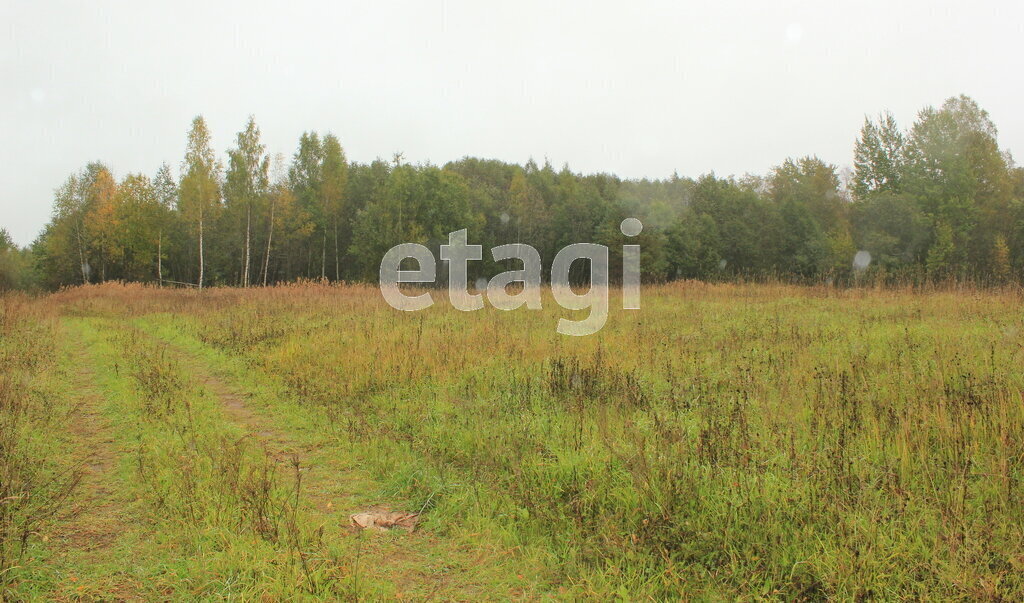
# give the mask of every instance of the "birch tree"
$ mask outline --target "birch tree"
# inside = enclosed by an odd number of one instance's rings
[[[52,255],[56,257],[67,256],[59,250],[73,248],[81,278],[81,284],[89,283],[89,267],[86,255],[87,243],[85,236],[84,220],[87,209],[83,192],[83,176],[73,174],[55,191],[53,219],[53,228],[49,239]]]
[[[200,290],[203,286],[205,265],[204,254],[204,227],[211,214],[219,208],[220,202],[219,184],[220,180],[220,166],[211,147],[211,139],[208,127],[202,116],[197,116],[193,121],[188,137],[185,158],[182,165],[182,174],[179,203],[183,213],[196,229],[198,248],[198,272],[197,285]]]
[[[106,166],[97,163],[88,165],[86,169],[87,174],[84,189],[86,212],[84,218],[84,230],[89,240],[92,254],[99,261],[100,281],[106,281],[108,267],[121,258],[121,250],[118,244],[119,220],[117,189],[117,184],[111,172]]]
[[[321,172],[322,180],[320,191],[321,197],[321,210],[324,216],[323,227],[321,275],[323,279],[325,270],[326,242],[327,231],[326,227],[329,223],[333,232],[335,280],[340,280],[340,260],[339,221],[340,217],[345,211],[345,196],[348,177],[348,167],[344,152],[337,138],[332,134],[327,134],[323,140],[323,159]]]
[[[326,231],[320,193],[322,181],[323,147],[318,134],[313,131],[301,135],[298,151],[294,154],[289,173],[289,181],[299,210],[309,215],[321,235],[319,276],[324,279],[325,270]],[[312,250],[307,249],[307,268],[313,268]],[[314,273],[310,269],[307,274]]]
[[[244,288],[250,285],[251,246],[254,210],[266,195],[269,178],[269,157],[265,152],[265,147],[260,141],[260,132],[251,115],[245,130],[237,134],[237,147],[229,151],[229,165],[226,176],[225,196],[228,207],[242,214],[243,230],[241,283]]]
[[[157,274],[158,282],[162,285],[164,280],[163,275],[163,260],[164,256],[163,243],[172,219],[173,213],[178,203],[178,188],[172,176],[170,166],[164,163],[158,170],[153,182],[157,201],[159,205],[159,215],[157,237]]]
[[[261,277],[263,287],[267,286],[275,226],[280,219],[280,215],[288,215],[294,203],[294,196],[289,185],[283,156],[277,155],[274,161],[274,178],[267,195],[268,215],[267,237]]]

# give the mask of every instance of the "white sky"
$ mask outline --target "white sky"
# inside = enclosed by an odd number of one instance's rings
[[[518,162],[548,157],[557,168],[567,161],[576,172],[608,171],[627,177],[682,175],[763,173],[789,156],[815,154],[840,166],[852,163],[852,146],[864,116],[889,108],[906,127],[920,108],[961,92],[973,96],[995,119],[1004,148],[1024,150],[1024,2],[875,1],[857,2],[506,2],[462,1],[301,3],[291,6],[257,2],[222,3],[175,0],[165,8],[147,7],[141,2],[47,2],[0,0],[0,221],[21,245],[31,242],[49,217],[53,188],[90,160],[106,161],[118,177],[137,170],[152,175],[163,160],[178,169],[191,117],[202,112],[212,127],[215,147],[223,155],[250,113],[255,115],[270,151],[292,155],[302,130],[334,131],[351,159],[363,162],[402,151],[407,161],[442,163],[468,155]]]

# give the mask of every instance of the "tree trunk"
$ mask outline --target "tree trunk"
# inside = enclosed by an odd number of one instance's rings
[[[266,287],[267,283],[272,240],[274,225],[274,217],[275,203],[271,200],[269,221],[268,236],[266,249],[263,266],[262,285]]]
[[[340,259],[339,242],[338,225],[337,214],[334,217],[334,231],[335,253],[335,281],[340,281]]]
[[[160,286],[162,287],[163,280],[162,275],[162,230],[158,232],[158,281]]]
[[[204,251],[203,228],[203,219],[200,217],[199,224],[199,264],[198,287],[200,291],[203,287],[204,271]]]
[[[86,267],[86,263],[83,246],[81,230],[81,224],[76,229],[77,240],[78,242],[78,248],[80,259],[80,267],[83,281],[83,285],[88,283],[88,275]]]
[[[243,276],[243,287],[248,287],[250,282],[250,260],[251,256],[250,249],[251,212],[251,204],[247,206],[245,241]]]
[[[326,227],[323,231],[322,244],[321,264],[321,268],[320,277],[321,281],[326,280],[325,273],[326,251],[326,246],[327,232]]]

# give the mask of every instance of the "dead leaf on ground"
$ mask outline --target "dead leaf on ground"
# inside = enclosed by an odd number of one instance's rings
[[[380,510],[376,510],[350,515],[350,522],[351,526],[359,529],[373,529],[385,531],[395,528],[399,528],[404,529],[410,532],[414,530],[419,517],[418,513],[405,513]]]

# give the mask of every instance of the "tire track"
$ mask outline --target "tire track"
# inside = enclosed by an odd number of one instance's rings
[[[115,443],[113,428],[101,411],[105,400],[98,384],[92,358],[80,341],[75,347],[70,359],[74,366],[71,380],[77,400],[67,419],[67,427],[73,441],[73,459],[81,469],[81,478],[64,521],[56,524],[49,535],[51,548],[57,549],[65,560],[77,558],[76,567],[90,569],[118,561],[117,544],[121,536],[129,530],[131,524],[125,514],[127,504],[115,473],[117,461],[121,453]],[[96,598],[123,600],[138,600],[140,586],[130,575],[120,572],[98,576],[87,585],[75,586],[78,576],[68,575],[70,594],[52,593],[55,598]]]
[[[357,506],[368,490],[368,478],[359,474],[360,470],[332,455],[333,445],[329,443],[303,444],[276,424],[270,415],[273,411],[255,408],[244,389],[219,376],[196,355],[183,347],[152,334],[146,335],[166,346],[167,351],[206,391],[217,399],[226,418],[243,430],[263,447],[268,455],[280,464],[298,463],[302,481],[301,507],[309,520],[324,530],[325,538],[355,539],[357,535],[349,525],[349,514],[361,511],[389,509],[386,505]],[[368,577],[393,584],[400,597],[476,599],[483,594],[475,576],[478,569],[493,560],[490,553],[458,546],[427,533],[415,532],[394,537],[371,533],[363,534],[370,537],[353,543],[362,572]]]

